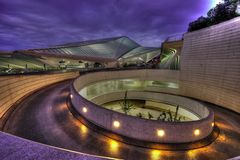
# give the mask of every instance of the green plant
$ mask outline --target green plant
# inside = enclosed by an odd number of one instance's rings
[[[151,119],[153,118],[152,113],[151,115],[149,111],[148,114],[148,118]]]
[[[128,114],[128,112],[132,109],[133,105],[131,102],[130,104],[130,102],[127,98],[128,91],[126,89],[125,93],[123,103],[120,103],[121,106],[124,113],[127,114]]]
[[[182,116],[179,116],[178,119],[175,120],[180,122],[182,118]]]
[[[177,119],[179,107],[179,105],[177,105],[175,114],[174,119],[175,122]]]
[[[139,112],[136,116],[140,118],[143,118],[145,116],[141,115],[143,114]]]
[[[169,112],[167,112],[169,116],[169,118],[167,120],[171,122],[174,121],[172,114],[170,110],[167,111]]]
[[[166,117],[166,113],[164,112],[162,112],[157,119],[163,121],[165,121]]]
[[[169,110],[166,112],[161,113],[157,119],[163,121],[176,122],[180,122],[182,118],[183,119],[185,120],[185,117],[179,116],[178,117],[179,105],[177,105],[176,110],[174,116],[173,113]]]

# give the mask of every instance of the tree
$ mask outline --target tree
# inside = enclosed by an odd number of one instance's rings
[[[197,30],[213,25],[229,20],[238,16],[240,16],[239,15],[236,10],[237,10],[237,5],[239,4],[239,0],[224,0],[224,3],[217,4],[216,7],[213,8],[208,11],[207,16],[208,17],[202,17],[204,16],[199,17],[196,21],[191,22],[189,25],[188,31],[193,31]]]
[[[202,16],[200,17],[195,21],[190,23],[189,26],[188,31],[193,31],[201,29],[207,27],[211,25],[211,20],[208,18]]]

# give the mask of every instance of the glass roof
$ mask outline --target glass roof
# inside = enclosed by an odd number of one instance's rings
[[[160,52],[160,48],[150,47],[138,47],[130,51],[121,57],[124,58],[128,58],[138,56],[142,54],[145,54],[151,52],[156,51]]]
[[[137,62],[139,61],[147,63],[148,62],[159,55],[160,53],[160,48],[146,47],[140,47],[136,48],[127,53],[120,58],[122,59],[118,59],[123,63],[133,62]]]
[[[74,56],[78,56],[100,58],[106,58],[115,60],[122,56],[124,54],[134,49],[135,48],[141,46],[132,40],[126,37],[120,37],[118,38],[106,39],[93,41],[89,41],[80,43],[73,43],[54,47],[54,48],[41,49],[33,50],[34,52],[45,53],[55,55]]]

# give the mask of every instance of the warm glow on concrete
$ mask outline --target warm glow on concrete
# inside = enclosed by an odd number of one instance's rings
[[[157,130],[157,134],[159,137],[163,137],[165,135],[165,131],[163,130]]]
[[[188,150],[187,153],[187,157],[190,159],[192,159],[196,157],[198,150]]]
[[[117,154],[119,149],[119,143],[116,141],[111,139],[108,141],[109,145],[109,151],[113,154]]]
[[[83,107],[82,110],[84,113],[87,113],[88,109],[85,107]]]
[[[119,128],[120,126],[120,122],[118,121],[113,121],[113,125],[115,128]]]
[[[159,160],[160,159],[161,151],[157,150],[151,150],[150,154],[151,154],[150,158],[151,156],[151,160]]]
[[[87,134],[88,132],[88,129],[85,125],[81,124],[80,127],[81,134],[84,138]]]
[[[194,132],[195,137],[196,136],[200,135],[200,130],[199,129],[195,129]]]

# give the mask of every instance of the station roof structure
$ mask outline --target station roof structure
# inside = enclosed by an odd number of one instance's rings
[[[138,58],[138,59],[142,59],[140,60],[146,63],[148,62],[159,55],[160,53],[160,48],[150,47],[138,47],[134,49],[125,54],[121,57],[121,60],[126,61],[133,60],[133,61]]]
[[[70,43],[55,46],[47,48],[36,49],[32,49],[23,51],[21,51],[27,54],[30,54],[38,56],[43,56],[58,57],[83,60],[91,61],[106,62],[117,61],[118,59],[122,57],[124,58],[136,56],[148,53],[148,52],[152,52],[154,51],[160,53],[160,48],[147,47],[143,47],[134,41],[127,37],[123,36],[124,37],[119,37],[109,38],[94,40],[80,42]]]

